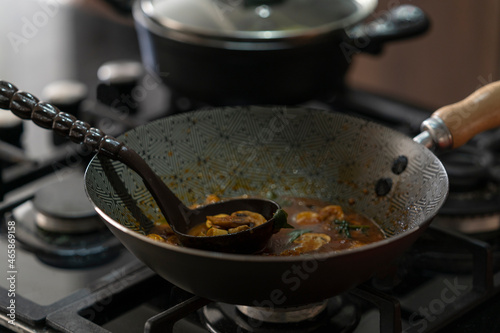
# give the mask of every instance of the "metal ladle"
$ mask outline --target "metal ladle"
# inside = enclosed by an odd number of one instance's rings
[[[48,103],[41,102],[34,96],[28,92],[20,91],[11,83],[4,81],[0,81],[0,108],[10,110],[21,119],[30,119],[40,127],[53,130],[57,133],[70,139],[74,142],[85,144],[97,153],[125,164],[140,176],[176,235],[183,246],[214,251],[236,253],[253,253],[261,251],[266,245],[270,237],[286,225],[287,215],[276,202],[270,200],[253,198],[245,198],[223,201],[192,209],[185,206],[141,157],[122,142],[110,136],[67,113],[61,112],[54,106]],[[200,237],[187,234],[189,229],[199,224],[206,222],[206,217],[222,213],[228,214],[241,210],[246,210],[259,213],[265,217],[267,222],[252,228],[242,231],[225,235]]]

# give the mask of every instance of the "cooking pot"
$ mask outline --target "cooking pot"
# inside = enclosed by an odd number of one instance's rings
[[[340,88],[349,65],[356,53],[363,52],[378,53],[384,42],[413,36],[424,32],[430,23],[421,9],[406,4],[381,13],[376,20],[366,24],[359,24],[372,13],[377,4],[376,0],[307,1],[297,0],[188,0],[184,1],[164,0],[137,0],[134,5],[133,10],[143,61],[146,67],[160,75],[167,84],[179,94],[214,105],[277,104],[294,104],[325,96]]]
[[[110,158],[121,145],[114,139],[100,135],[99,131],[45,103],[28,93],[19,91],[11,84],[0,81],[0,108],[7,108],[20,117],[35,120],[37,124],[69,136],[76,142],[107,147],[103,154],[97,154],[88,166],[85,176],[86,191],[97,212],[110,229],[129,250],[161,276],[186,291],[212,300],[235,304],[266,307],[290,307],[319,302],[358,285],[398,259],[399,255],[413,243],[429,224],[446,199],[448,188],[447,173],[439,160],[428,148],[457,148],[477,133],[500,125],[500,81],[483,87],[462,102],[439,109],[423,125],[424,131],[413,140],[401,133],[366,120],[331,111],[303,108],[244,106],[195,111],[168,117],[126,132],[120,139],[142,156],[169,187],[186,203],[202,202],[207,194],[217,194],[226,197],[245,195],[258,196],[314,198],[348,207],[373,219],[388,237],[380,241],[344,251],[288,256],[241,255],[207,251],[177,246],[154,240],[145,236],[162,216],[140,177],[127,167]]]

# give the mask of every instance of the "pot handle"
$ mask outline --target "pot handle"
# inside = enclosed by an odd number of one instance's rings
[[[463,100],[453,104],[442,107],[433,113],[430,118],[424,120],[421,126],[422,133],[414,138],[415,141],[424,145],[431,150],[442,150],[458,148],[463,145],[476,135],[480,133],[500,126],[500,80],[484,86],[480,88]]]
[[[380,53],[382,49],[383,43],[394,40],[409,38],[423,33],[429,29],[430,22],[424,11],[417,7],[412,5],[401,5],[387,11],[377,14],[378,18],[368,23],[357,25],[346,31],[347,35],[350,39],[349,43],[353,49],[349,53],[362,52],[374,54]]]

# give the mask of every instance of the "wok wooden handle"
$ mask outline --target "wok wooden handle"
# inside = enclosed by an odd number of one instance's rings
[[[477,90],[462,101],[443,107],[433,113],[432,118],[436,118],[441,119],[448,129],[452,139],[450,148],[456,148],[462,146],[474,136],[484,131],[495,128],[500,126],[500,80],[484,86]]]

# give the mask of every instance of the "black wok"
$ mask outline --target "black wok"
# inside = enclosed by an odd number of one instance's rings
[[[174,284],[194,294],[218,301],[236,304],[272,307],[293,306],[317,302],[347,290],[363,282],[398,258],[426,228],[445,200],[448,189],[448,178],[441,162],[429,149],[400,133],[371,122],[338,113],[310,109],[279,107],[270,108],[254,106],[205,110],[172,116],[135,129],[121,138],[146,159],[169,186],[186,202],[202,202],[207,194],[214,193],[228,197],[246,194],[265,196],[270,195],[317,198],[349,207],[374,219],[388,236],[385,240],[356,249],[335,253],[287,257],[268,257],[224,254],[179,247],[153,241],[143,235],[159,216],[146,190],[135,174],[118,163],[97,156],[90,164],[85,175],[87,192],[97,211],[109,227],[128,249],[160,275]],[[451,127],[448,131],[435,116],[425,123],[425,132],[415,139],[429,147],[436,141],[440,147],[461,144],[477,131],[500,125],[500,118],[498,93],[500,85],[496,83],[497,94],[489,92],[493,86],[485,87],[461,104],[443,108],[437,112]],[[483,117],[487,122],[472,121]],[[447,109],[456,112],[448,116]],[[478,117],[471,114],[483,111]]]
[[[477,133],[500,125],[500,83],[494,83],[479,90],[463,102],[442,108],[424,123],[424,132],[413,140],[400,133],[369,121],[334,112],[313,109],[278,107],[244,107],[204,110],[172,116],[137,128],[124,134],[121,139],[144,158],[168,186],[186,203],[202,202],[206,195],[213,193],[228,197],[246,194],[315,198],[349,207],[372,218],[387,235],[386,239],[366,246],[334,253],[314,254],[291,257],[270,257],[210,252],[161,243],[144,236],[161,215],[138,175],[120,163],[99,153],[91,162],[85,174],[86,191],[95,208],[106,224],[127,248],[162,277],[191,293],[217,301],[270,308],[295,306],[318,302],[356,286],[395,261],[423,232],[446,199],[448,188],[448,178],[441,162],[427,147],[457,147]],[[51,108],[28,93],[18,91],[8,84],[1,84],[0,89],[0,108],[8,108],[23,118],[33,118],[41,108]],[[86,129],[82,132],[81,124],[54,109],[54,113],[41,113],[51,119],[37,119],[37,123],[52,124],[57,131],[84,142],[96,138]]]

